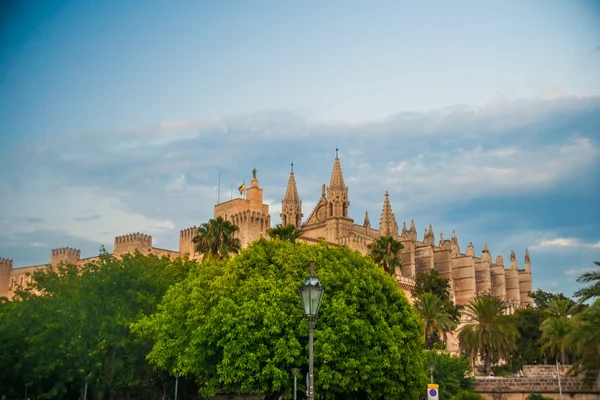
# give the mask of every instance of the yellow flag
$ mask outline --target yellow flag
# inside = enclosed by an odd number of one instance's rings
[[[238,190],[241,196],[242,193],[243,195],[243,193],[245,189],[245,183],[243,183],[238,189]]]

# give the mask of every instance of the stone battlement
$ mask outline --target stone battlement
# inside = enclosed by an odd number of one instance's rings
[[[13,268],[13,260],[8,258],[4,258],[0,257],[0,270],[5,269],[9,269],[9,270]]]
[[[119,244],[135,242],[148,242],[151,246],[152,241],[152,237],[153,236],[144,234],[137,232],[139,233],[136,233],[125,235],[115,237],[114,242],[115,244]]]
[[[75,257],[80,258],[80,250],[78,249],[68,247],[65,247],[61,248],[51,249],[51,256],[54,257],[64,256],[69,257]]]
[[[198,231],[198,229],[196,226],[192,226],[194,227],[187,228],[180,231],[180,239],[193,239],[193,237],[195,237]]]

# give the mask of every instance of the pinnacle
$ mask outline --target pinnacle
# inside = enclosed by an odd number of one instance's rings
[[[290,173],[290,176],[288,182],[284,199],[284,202],[292,203],[296,202],[297,203],[300,201],[299,198],[295,179],[293,169]]]
[[[482,251],[483,252],[489,253],[489,250],[487,244],[488,243],[484,243],[484,247]]]
[[[368,214],[368,210],[367,212],[366,210],[365,215],[363,226],[365,227],[369,227],[371,226]]]
[[[434,237],[434,234],[433,229],[431,224],[430,224],[428,229],[426,235]]]
[[[339,189],[344,190],[346,187],[344,181],[341,167],[339,159],[336,154],[336,158],[335,158],[333,170],[329,187],[331,189]]]
[[[383,236],[395,236],[398,234],[397,229],[397,223],[394,215],[392,211],[391,205],[389,199],[389,194],[386,190],[383,206],[382,213],[380,221],[380,234]]]
[[[412,220],[411,221],[410,231],[415,232],[416,232],[416,228],[415,226],[414,219]]]

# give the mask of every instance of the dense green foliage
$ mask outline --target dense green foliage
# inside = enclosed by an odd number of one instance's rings
[[[527,400],[553,400],[550,398],[545,397],[538,393],[530,393],[526,399]]]
[[[440,385],[440,391],[439,400],[448,400],[463,390],[471,390],[474,385],[474,379],[466,376],[471,372],[470,363],[466,357],[454,355],[444,351],[440,352],[436,351],[426,351],[426,358],[425,360],[426,368],[433,367],[433,380]]]
[[[295,240],[301,235],[301,232],[295,225],[291,224],[284,226],[282,224],[278,224],[276,227],[268,231],[268,236],[274,239],[276,238],[285,241],[289,241],[295,244]]]
[[[385,271],[393,275],[395,274],[397,268],[402,268],[401,255],[400,253],[404,246],[400,242],[395,240],[392,236],[381,236],[368,245],[369,255],[375,263],[383,267]]]
[[[516,346],[513,352],[510,360],[511,372],[517,372],[523,365],[530,364],[544,364],[547,358],[545,353],[541,350],[541,334],[540,327],[545,318],[547,318],[547,314],[543,311],[533,307],[527,307],[529,308],[517,309],[510,318],[518,333],[516,341]]]
[[[241,241],[234,234],[240,230],[237,226],[228,221],[224,220],[221,216],[217,218],[209,220],[207,223],[203,223],[198,229],[197,235],[192,239],[195,244],[195,250],[199,253],[203,254],[203,259],[212,258],[218,260],[222,258],[227,258],[230,253],[237,254],[241,247]]]
[[[21,394],[24,387],[38,398],[74,398],[74,393],[83,388],[85,380],[89,385],[89,396],[96,398],[130,392],[141,394],[148,398],[159,390],[149,382],[159,383],[162,377],[152,371],[145,359],[149,346],[130,332],[129,325],[144,315],[152,312],[169,286],[183,279],[193,262],[179,260],[175,261],[154,256],[126,255],[120,260],[103,253],[99,259],[80,268],[70,265],[61,266],[56,272],[50,269],[36,272],[31,289],[17,292],[15,299],[0,306],[0,386],[7,396]]]
[[[474,299],[468,304],[465,310],[467,321],[461,328],[459,335],[460,346],[463,352],[473,359],[480,357],[484,364],[484,371],[488,373],[493,362],[497,361],[499,358],[510,359],[510,355],[515,346],[515,343],[518,333],[510,318],[504,315],[504,305],[499,299],[489,296],[484,296]]]
[[[169,290],[157,312],[135,324],[135,331],[155,342],[148,359],[156,366],[195,379],[203,395],[213,395],[219,390],[229,393],[266,393],[269,399],[282,395],[292,398],[290,368],[299,367],[306,374],[308,361],[308,330],[296,289],[308,272],[308,263],[314,259],[316,274],[326,289],[315,333],[315,376],[316,392],[320,399],[360,397],[374,399],[395,398],[412,399],[421,397],[427,380],[422,351],[423,338],[419,319],[392,278],[366,258],[344,247],[296,244],[260,239],[233,259],[205,263],[192,270],[188,278]]]
[[[460,392],[456,395],[451,398],[450,400],[484,400],[484,398],[480,395],[476,393],[471,391],[466,390]]]

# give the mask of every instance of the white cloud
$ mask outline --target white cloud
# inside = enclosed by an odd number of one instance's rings
[[[569,247],[579,247],[596,248],[600,248],[600,242],[594,243],[585,243],[581,241],[577,238],[568,238],[558,237],[551,239],[542,239],[537,245],[531,248],[546,248]]]
[[[595,268],[573,268],[566,271],[565,270],[565,275],[573,275],[578,276],[584,273],[597,271],[599,269]]]

